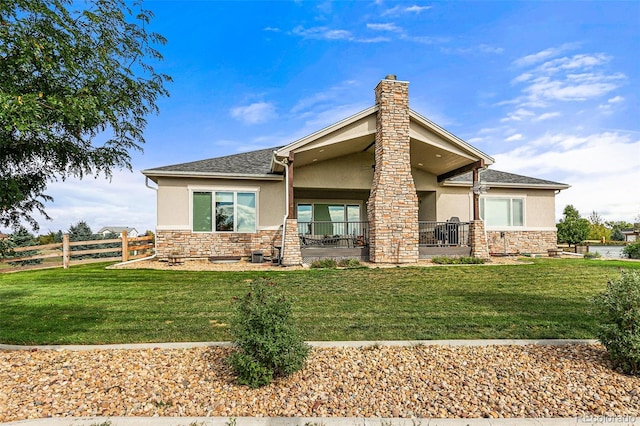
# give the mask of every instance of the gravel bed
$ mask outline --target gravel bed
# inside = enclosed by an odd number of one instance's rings
[[[236,384],[224,359],[232,349],[227,347],[207,347],[176,349],[60,351],[44,350],[0,351],[0,422],[55,416],[218,416],[229,417],[252,416],[428,417],[439,418],[506,417],[571,417],[585,415],[640,415],[640,378],[623,375],[610,369],[604,349],[600,345],[451,347],[445,346],[383,347],[313,349],[305,369],[286,379],[282,379],[265,388],[254,390]]]

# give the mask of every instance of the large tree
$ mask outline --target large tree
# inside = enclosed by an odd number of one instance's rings
[[[44,193],[48,182],[73,176],[102,175],[109,178],[114,168],[131,168],[129,151],[141,149],[147,114],[158,112],[156,102],[159,97],[168,95],[165,85],[171,78],[156,71],[151,64],[163,58],[155,46],[165,44],[163,36],[146,30],[153,13],[123,0],[88,0],[84,3],[70,0],[15,0],[0,2],[0,226],[16,227],[25,220],[37,231],[38,225],[32,214],[38,212],[48,218],[44,209],[44,202],[52,199]]]
[[[570,244],[577,244],[587,239],[590,229],[590,224],[589,220],[580,217],[579,211],[571,205],[567,205],[563,212],[563,217],[556,226],[557,226],[557,236],[558,242],[564,242]]]

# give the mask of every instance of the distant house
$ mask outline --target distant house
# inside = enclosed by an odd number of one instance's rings
[[[633,229],[625,229],[621,230],[622,234],[624,235],[626,243],[627,242],[633,242],[640,241],[640,224],[636,224]]]
[[[568,188],[566,184],[489,169],[494,159],[436,124],[409,107],[408,84],[390,75],[379,83],[375,90],[375,105],[285,146],[145,170],[143,174],[157,185],[157,246],[159,258],[165,258],[176,249],[193,258],[250,256],[255,249],[278,255],[283,266],[305,263],[317,258],[357,258],[377,263],[415,263],[420,259],[442,254],[488,257],[490,253],[545,253],[556,248],[555,197],[558,192]]]
[[[138,231],[135,228],[122,226],[106,226],[108,227],[103,227],[96,233],[105,237],[111,234],[116,234],[120,238],[122,238],[123,231],[126,231],[129,237],[138,237],[139,235]]]

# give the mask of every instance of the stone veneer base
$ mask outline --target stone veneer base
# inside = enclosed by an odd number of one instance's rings
[[[274,243],[273,239],[279,235],[277,230],[261,231],[254,233],[195,233],[188,231],[170,231],[162,230],[156,232],[156,239],[157,255],[159,259],[166,259],[169,254],[179,253],[188,258],[206,258],[217,256],[233,256],[250,257],[253,251],[261,250],[265,254],[270,255]],[[276,241],[275,245],[280,245]]]
[[[515,253],[547,254],[549,249],[557,249],[557,231],[492,231],[487,231],[487,241],[491,254]],[[504,237],[500,237],[502,232],[504,233]]]

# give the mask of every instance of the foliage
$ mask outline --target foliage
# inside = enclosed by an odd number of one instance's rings
[[[602,257],[602,255],[598,252],[588,252],[584,254],[584,259],[598,259]]]
[[[622,251],[623,254],[632,259],[640,259],[640,241],[634,243],[632,243],[624,247]]]
[[[26,228],[21,226],[13,233],[9,236],[9,240],[13,243],[13,247],[27,247],[37,245],[35,236],[29,232]],[[15,265],[22,266],[42,263],[42,259],[32,259],[30,260],[26,260],[14,262],[9,262],[10,265]],[[23,257],[34,256],[38,254],[38,250],[28,250],[14,253],[12,257]]]
[[[432,258],[432,262],[438,264],[484,264],[485,260],[481,258],[464,256],[457,257],[440,256]]]
[[[600,323],[597,333],[597,337],[606,348],[613,363],[629,374],[640,375],[640,271],[627,272],[623,271],[620,278],[608,281],[607,290],[593,298],[593,303],[598,315]]]
[[[602,241],[602,240],[607,241],[611,239],[611,229],[607,227],[602,217],[594,210],[589,217],[590,227],[588,239]]]
[[[291,315],[291,304],[278,290],[272,281],[261,279],[251,282],[251,291],[236,301],[234,314],[229,328],[234,338],[234,343],[238,349],[229,357],[229,362],[237,375],[239,383],[255,388],[269,384],[273,378],[288,376],[304,367],[310,348],[299,335]]]
[[[312,268],[336,268],[338,265],[336,260],[328,258],[324,259],[319,259],[312,261],[311,265],[309,266]]]
[[[558,242],[573,244],[577,244],[587,239],[590,231],[590,223],[587,219],[581,218],[578,211],[571,205],[567,205],[564,210],[564,218],[560,220],[557,225],[557,234]]]
[[[617,227],[612,230],[610,239],[613,241],[625,241],[625,236],[622,232],[620,228]]]
[[[156,102],[159,97],[169,95],[164,85],[171,77],[157,72],[151,64],[163,58],[154,46],[166,43],[163,37],[146,29],[153,13],[123,0],[90,0],[80,7],[71,0],[16,0],[0,4],[0,146],[0,226],[18,226],[24,220],[37,230],[38,224],[32,213],[37,211],[47,218],[43,202],[51,200],[44,192],[49,181],[92,174],[110,176],[114,168],[130,168],[130,150],[141,149],[147,114],[158,112]],[[96,141],[97,135],[106,140],[102,144]]]
[[[337,266],[345,268],[357,268],[362,266],[359,260],[354,258],[342,258],[344,259],[340,259],[337,263]]]

